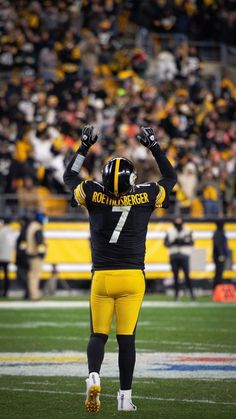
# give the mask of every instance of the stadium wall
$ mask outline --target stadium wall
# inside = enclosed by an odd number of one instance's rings
[[[47,246],[47,254],[42,275],[42,279],[48,279],[51,275],[53,265],[56,265],[58,273],[58,279],[73,280],[82,280],[91,278],[91,263],[89,233],[89,224],[86,222],[50,222],[45,225],[45,234]],[[171,271],[169,263],[168,250],[163,244],[163,242],[166,232],[172,225],[167,222],[150,222],[147,236],[146,267],[146,275],[147,279],[164,279],[172,277]],[[215,223],[207,223],[195,222],[197,223],[185,223],[193,232],[195,244],[191,260],[191,275],[193,279],[212,279],[214,272],[214,265],[212,259],[212,236],[215,229]],[[225,228],[232,257],[224,274],[224,279],[232,279],[236,278],[236,223],[226,223]],[[14,279],[16,269],[13,258],[10,267],[10,277]],[[17,236],[18,232],[18,227],[17,224],[13,225]]]

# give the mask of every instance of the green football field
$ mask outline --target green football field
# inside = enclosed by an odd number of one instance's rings
[[[177,303],[161,299],[155,296],[146,296],[140,316],[137,331],[137,359],[133,387],[133,401],[138,407],[137,412],[117,412],[116,395],[118,389],[117,348],[114,329],[106,346],[106,354],[101,372],[102,382],[101,409],[99,413],[86,413],[84,409],[86,368],[86,348],[89,332],[89,310],[86,299],[76,298],[45,300],[41,303],[29,304],[10,300],[6,302],[0,301],[0,419],[88,418],[94,415],[101,418],[124,417],[169,419],[202,418],[232,419],[236,417],[236,304],[213,304],[209,298],[203,298],[194,303],[183,300]]]

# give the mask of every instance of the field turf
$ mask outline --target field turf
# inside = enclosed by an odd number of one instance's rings
[[[124,417],[171,419],[232,419],[236,417],[236,364],[224,364],[224,359],[236,359],[236,327],[235,304],[215,304],[206,299],[199,299],[196,304],[183,301],[175,304],[162,301],[156,306],[144,306],[141,312],[137,332],[137,371],[144,371],[144,376],[134,375],[133,401],[138,407],[138,412],[116,412],[116,394],[119,387],[117,374],[111,365],[109,372],[102,379],[101,411],[97,414],[86,413],[84,409],[84,375],[68,374],[69,363],[67,356],[85,354],[89,331],[89,309],[81,307],[61,307],[47,308],[34,305],[38,308],[2,308],[0,303],[0,419],[50,419],[85,418],[95,416],[103,418]],[[155,357],[153,353],[165,356],[176,354],[180,362],[171,366],[172,376],[168,376],[168,368],[164,371],[165,379],[157,362],[158,370],[150,370],[139,364],[139,356]],[[117,349],[115,334],[113,329],[105,350],[112,355]],[[54,355],[60,356],[60,368],[66,372],[54,375],[52,371],[57,368],[57,361],[49,359]],[[193,370],[187,361],[194,353],[205,362],[195,362]],[[27,369],[29,364],[37,365],[37,374],[32,375]],[[147,295],[145,302],[161,301],[155,296],[150,299]],[[51,372],[47,376],[47,367],[51,363]],[[40,356],[45,354],[47,361],[41,360]],[[188,378],[184,375],[190,367]],[[60,304],[60,299],[55,300]]]

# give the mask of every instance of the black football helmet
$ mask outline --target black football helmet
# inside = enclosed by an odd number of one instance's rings
[[[103,184],[106,191],[113,195],[118,196],[125,194],[131,191],[132,188],[135,184],[135,180],[137,176],[134,166],[132,162],[125,158],[114,158],[107,162],[103,169],[102,174]]]

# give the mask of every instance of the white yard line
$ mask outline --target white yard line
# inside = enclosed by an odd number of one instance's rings
[[[72,328],[70,327],[77,328],[89,328],[90,326],[90,322],[88,321],[80,321],[72,320],[67,322],[58,320],[57,322],[53,321],[30,321],[18,323],[0,323],[0,329],[29,329],[46,328],[44,327],[51,328]],[[148,321],[141,322],[140,320],[139,325],[140,327],[143,326],[147,327],[151,325],[151,322],[146,322]],[[176,328],[171,329],[176,331]],[[154,323],[152,327],[155,327]]]
[[[30,309],[53,308],[89,308],[89,301],[40,301],[36,302],[18,301],[0,301],[0,309]],[[217,308],[225,308],[231,306],[235,307],[236,303],[229,303],[197,302],[176,302],[148,301],[144,301],[141,308]]]
[[[137,396],[133,395],[132,398],[135,399],[143,400],[164,401],[169,402],[194,403],[205,404],[228,405],[236,405],[236,402],[223,402],[211,400],[203,399],[185,399],[167,398],[153,397],[141,396]],[[81,396],[85,397],[85,393],[67,391],[49,390],[30,389],[18,388],[4,387],[0,387],[1,392],[2,391],[15,392],[26,392],[24,393],[31,392],[36,393],[57,394]],[[102,397],[112,398],[116,398],[118,396],[110,394],[102,393]]]
[[[0,329],[28,329],[49,328],[71,328],[69,327],[78,328],[89,328],[90,324],[89,321],[74,321],[66,322],[58,320],[58,322],[54,322],[50,321],[48,322],[34,321],[30,321],[19,323],[0,323]]]

